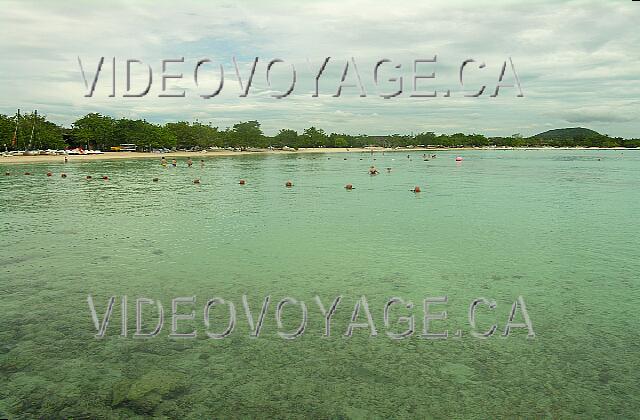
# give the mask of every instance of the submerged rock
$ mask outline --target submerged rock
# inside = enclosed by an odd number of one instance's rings
[[[152,413],[161,402],[166,398],[170,398],[178,394],[186,389],[188,385],[186,375],[175,372],[168,372],[152,371],[133,381],[129,380],[122,381],[114,385],[112,393],[112,406],[125,405],[131,407],[134,411],[142,413]]]

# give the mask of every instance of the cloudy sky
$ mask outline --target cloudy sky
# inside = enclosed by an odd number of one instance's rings
[[[258,119],[268,135],[283,127],[299,130],[313,125],[331,132],[382,134],[434,131],[438,133],[467,132],[491,135],[534,134],[551,128],[583,126],[614,136],[640,137],[640,1],[528,1],[524,2],[331,0],[311,2],[291,1],[153,1],[123,2],[1,1],[0,113],[13,114],[17,107],[25,111],[36,109],[52,120],[67,126],[88,112],[153,121],[197,120],[222,127],[248,119]],[[126,97],[126,59],[138,59],[144,63],[131,65],[131,93],[143,91],[150,65],[153,78],[148,94],[140,98]],[[162,92],[162,59],[185,58],[183,63],[168,63],[166,74],[183,74],[183,79],[167,79],[166,93],[184,92],[185,98],[158,97]],[[79,57],[90,85],[101,57],[106,57],[92,97],[88,97],[78,61]],[[243,97],[233,61],[234,56],[245,88],[254,58],[259,57],[248,95]],[[497,97],[493,95],[505,60],[508,64],[502,84],[514,84],[517,74],[524,96],[514,87],[501,88]],[[435,73],[435,79],[418,79],[414,90],[414,60],[434,59],[435,63],[417,63],[416,72],[419,76]],[[319,96],[314,97],[316,75],[326,57],[331,57],[318,81]],[[297,75],[292,94],[280,99],[273,96],[287,91],[292,83],[292,65]],[[218,90],[222,65],[225,80],[219,95],[208,99],[200,97]],[[212,60],[199,68],[198,86],[194,81],[194,69],[200,59]],[[378,82],[373,81],[375,64],[382,59],[391,60],[379,67]],[[462,86],[459,79],[460,65],[467,59],[477,60],[465,66]],[[340,97],[335,97],[348,60],[349,64]],[[111,97],[113,56],[115,60],[115,97]],[[285,60],[270,68],[270,87],[266,75],[270,60]],[[487,88],[480,97],[465,97],[478,91],[483,84]],[[398,91],[401,78],[403,92],[392,98],[382,96]],[[413,93],[435,93],[436,97],[411,97]]]

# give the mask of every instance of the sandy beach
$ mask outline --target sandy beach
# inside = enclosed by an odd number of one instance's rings
[[[81,162],[97,160],[140,159],[159,159],[163,156],[168,159],[177,158],[190,158],[195,159],[208,158],[222,156],[231,156],[255,154],[285,154],[308,153],[344,153],[349,152],[353,153],[362,152],[369,153],[373,150],[375,153],[384,152],[404,152],[450,150],[448,149],[419,148],[405,149],[379,148],[302,148],[296,151],[272,150],[244,151],[237,151],[223,150],[194,152],[178,151],[164,154],[158,153],[136,152],[106,152],[102,154],[80,155],[67,155],[69,162]],[[0,163],[13,163],[17,164],[51,162],[60,162],[64,160],[64,155],[39,155],[37,156],[0,156]]]

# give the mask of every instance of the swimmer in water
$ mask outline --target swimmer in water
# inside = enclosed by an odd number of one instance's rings
[[[64,158],[64,163],[68,163],[68,156],[65,155]]]
[[[177,165],[177,161],[176,159],[172,159],[172,166],[176,167]]]
[[[164,168],[165,167],[167,166],[167,162],[165,157],[163,156],[161,159],[161,164]]]
[[[193,163],[191,158],[188,158],[187,163],[188,167],[191,167]]]
[[[202,158],[200,161],[200,166],[203,167],[204,167],[204,161]]]
[[[392,169],[391,167],[387,167],[386,169],[388,173],[391,173]]]
[[[369,169],[369,174],[372,175],[377,175],[379,172],[375,166],[371,166]]]

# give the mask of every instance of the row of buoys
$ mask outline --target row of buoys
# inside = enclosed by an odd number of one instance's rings
[[[108,176],[104,175],[100,177],[104,180],[108,180],[110,179]],[[67,178],[67,174],[66,173],[62,173],[60,174],[61,178]],[[94,178],[90,175],[88,175],[84,178],[88,180],[90,180]],[[46,175],[48,177],[52,177],[53,173],[51,172],[47,172]],[[32,175],[32,173],[27,171],[28,172],[24,172],[24,175],[28,176]],[[5,172],[5,176],[9,176],[12,174],[9,172]]]
[[[369,170],[370,175],[374,175],[378,173],[376,168],[372,166]],[[462,156],[457,156],[455,159],[456,162],[462,162],[463,160]],[[286,186],[291,188],[293,185],[291,181],[287,181]],[[45,176],[50,177],[54,174],[51,172],[47,172]],[[242,179],[240,181],[240,185],[245,185],[246,180]],[[102,176],[102,180],[107,180],[110,178],[107,176]],[[5,176],[10,176],[11,174],[9,171],[5,172]],[[24,172],[24,175],[32,175],[32,172]],[[392,168],[386,168],[387,172],[391,172]],[[194,179],[194,183],[200,183],[199,179],[195,180]],[[66,174],[61,174],[62,178],[66,178]],[[86,179],[91,179],[91,176],[87,176]],[[154,182],[158,180],[157,178],[153,178]]]
[[[355,189],[352,183],[347,183],[344,188],[349,191]],[[293,181],[289,180],[285,182],[285,187],[290,188],[294,186]],[[415,193],[420,193],[422,189],[418,186],[415,186],[411,191]],[[240,185],[246,185],[246,179],[240,179],[239,182]],[[193,180],[193,184],[200,184],[201,182],[199,178]],[[158,182],[160,178],[155,177],[151,179],[154,182]],[[64,173],[60,173],[62,178],[66,178],[68,174]],[[91,180],[93,176],[87,175],[85,180]],[[108,176],[105,175],[101,177],[104,180],[109,180]],[[47,172],[47,176],[49,177],[53,175],[51,172]],[[10,172],[5,172],[5,176],[10,176]],[[25,175],[31,175],[31,172],[25,172]]]

